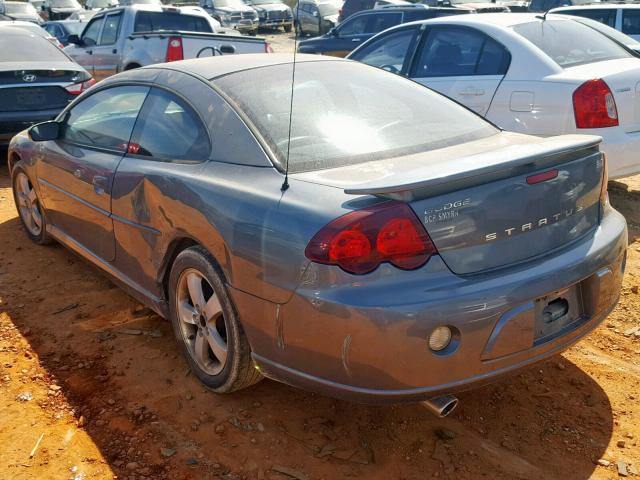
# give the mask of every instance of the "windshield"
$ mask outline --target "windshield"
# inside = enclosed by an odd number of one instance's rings
[[[86,23],[78,22],[64,22],[62,25],[64,29],[69,33],[67,34],[73,34],[80,35],[86,25]]]
[[[311,171],[424,152],[494,135],[499,131],[478,116],[443,96],[402,77],[354,62],[332,61],[298,63],[296,67],[289,162],[290,172]],[[291,64],[282,64],[229,74],[214,81],[245,113],[263,136],[282,165],[287,154],[291,87]]]
[[[56,8],[75,8],[80,9],[81,7],[80,6],[76,0],[50,0],[50,3],[51,7]]]
[[[640,46],[640,43],[631,37],[626,35],[615,29],[591,19],[580,17],[574,17],[573,19],[579,23],[583,24],[605,35],[615,41],[623,45],[630,46]]]
[[[239,8],[243,9],[245,8],[245,4],[240,0],[215,0],[215,7],[230,8]]]
[[[335,3],[320,3],[317,5],[321,16],[325,17],[326,16],[338,15],[341,4]]]
[[[56,61],[61,62],[70,62],[69,58],[58,48],[46,39],[25,33],[20,35],[0,35],[0,49],[3,53],[0,62],[52,62]]]
[[[201,32],[212,33],[212,27],[206,18],[200,16],[177,14],[166,12],[154,12],[140,11],[136,14],[134,26],[134,32],[164,31],[178,31]]]
[[[27,3],[5,3],[5,13],[9,15],[16,14],[27,14],[37,16],[38,14],[36,9],[31,4]]]
[[[622,47],[603,35],[593,35],[593,29],[574,21],[568,20],[548,20],[544,21],[536,21],[517,25],[513,27],[514,31],[532,43],[540,49],[560,66],[564,68],[620,58],[632,58],[633,56]]]

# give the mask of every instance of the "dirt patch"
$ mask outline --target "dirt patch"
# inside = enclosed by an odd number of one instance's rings
[[[628,333],[640,325],[640,256],[638,199],[633,192],[612,188],[612,201],[629,219],[631,225],[628,267],[621,303],[600,328],[571,350],[523,373],[487,387],[460,395],[461,405],[447,420],[436,419],[419,405],[380,407],[362,406],[318,396],[269,381],[231,396],[218,396],[204,390],[188,372],[173,340],[169,324],[135,302],[94,268],[60,246],[38,247],[29,242],[16,216],[6,167],[0,167],[0,462],[0,479],[224,479],[378,479],[473,478],[574,479],[618,477],[616,462],[625,462],[628,475],[640,468],[640,403],[640,334]],[[43,438],[32,459],[29,455],[43,433]]]

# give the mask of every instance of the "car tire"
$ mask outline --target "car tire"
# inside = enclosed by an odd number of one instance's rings
[[[289,25],[285,25],[283,26],[285,34],[286,33],[290,33],[292,30],[292,26],[290,23]]]
[[[22,224],[30,240],[39,245],[46,245],[52,243],[53,239],[49,235],[46,230],[46,214],[33,183],[19,162],[13,166],[11,174],[12,178],[12,187],[15,204]]]
[[[174,332],[183,354],[192,372],[206,387],[218,393],[227,393],[249,387],[263,378],[254,365],[251,355],[251,350],[234,305],[226,289],[223,273],[212,255],[200,246],[184,249],[176,258],[172,266],[169,281],[169,297],[170,317]]]

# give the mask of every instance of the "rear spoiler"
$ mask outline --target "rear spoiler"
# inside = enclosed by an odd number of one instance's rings
[[[358,195],[373,195],[408,201],[436,195],[493,181],[524,174],[528,172],[585,157],[585,155],[600,154],[598,146],[602,141],[601,137],[581,135],[567,135],[541,139],[537,142],[509,146],[501,149],[456,158],[445,166],[442,162],[424,164],[416,168],[410,168],[395,172],[386,177],[344,189],[345,194]]]

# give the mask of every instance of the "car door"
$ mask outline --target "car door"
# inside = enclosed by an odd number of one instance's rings
[[[398,74],[405,74],[409,66],[417,41],[419,37],[420,29],[416,24],[411,26],[405,27],[380,35],[351,54],[348,58]]]
[[[483,33],[473,28],[454,26],[436,26],[425,31],[410,72],[410,77],[420,83],[446,95],[482,115],[486,114],[496,91],[508,69],[511,57],[508,51],[500,44]]]
[[[97,91],[79,102],[68,111],[61,122],[61,134],[57,140],[45,142],[38,145],[40,161],[37,166],[38,179],[51,224],[61,233],[86,250],[105,261],[112,261],[115,255],[115,244],[111,214],[111,190],[116,169],[126,150],[136,119],[149,90],[146,86],[116,86]]]
[[[122,10],[106,15],[104,24],[98,45],[93,48],[93,52],[94,78],[98,81],[118,73],[119,61],[119,53],[117,47],[117,41],[123,16]]]
[[[104,15],[100,15],[91,19],[81,36],[82,45],[72,45],[64,51],[75,61],[83,67],[94,76],[94,66],[93,51],[97,46],[102,28],[104,24]]]

